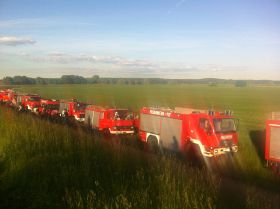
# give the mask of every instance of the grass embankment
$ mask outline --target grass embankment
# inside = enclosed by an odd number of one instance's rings
[[[98,208],[153,208],[164,208],[168,209],[179,208],[278,208],[279,196],[265,192],[250,185],[237,185],[231,181],[220,180],[218,176],[210,174],[206,169],[189,166],[174,157],[153,155],[130,146],[109,142],[96,138],[80,129],[74,129],[64,125],[51,123],[28,114],[19,114],[5,107],[0,107],[0,205],[2,209],[15,208],[41,209],[46,208],[56,209],[67,208],[85,208],[89,209]],[[242,196],[237,192],[242,191]]]
[[[202,85],[137,85],[133,86],[121,85],[48,85],[46,86],[18,86],[18,91],[37,93],[48,98],[75,98],[95,104],[122,107],[128,107],[135,111],[144,106],[186,106],[198,108],[232,109],[236,117],[240,118],[239,145],[239,151],[232,160],[234,169],[222,168],[230,178],[238,179],[241,183],[236,183],[223,178],[218,187],[218,196],[216,186],[208,188],[204,186],[206,181],[212,182],[211,178],[197,183],[207,190],[214,207],[219,206],[237,208],[248,206],[252,208],[272,208],[279,205],[275,196],[262,191],[258,187],[275,192],[279,191],[279,183],[272,174],[271,170],[264,167],[264,135],[265,121],[269,116],[269,112],[279,110],[280,98],[280,87],[267,88],[263,87],[256,87],[236,88],[229,85],[213,87]],[[60,191],[53,194],[59,200],[60,204],[65,204],[65,195],[71,197],[81,195],[84,204],[87,194],[97,195],[96,200],[105,202],[110,208],[120,193],[129,203],[136,201],[130,196],[135,196],[136,191],[142,192],[143,200],[145,195],[152,199],[147,202],[154,202],[146,206],[152,208],[165,208],[159,203],[162,195],[169,200],[174,202],[178,208],[183,206],[171,197],[177,193],[163,189],[164,185],[159,185],[157,178],[161,175],[170,175],[170,181],[178,182],[172,187],[181,194],[182,182],[178,181],[178,172],[170,167],[173,160],[168,158],[163,160],[158,156],[148,160],[146,154],[123,147],[111,147],[97,141],[92,142],[92,137],[80,131],[74,131],[63,126],[36,121],[39,125],[32,124],[29,117],[20,119],[15,116],[11,119],[6,115],[1,117],[1,139],[0,143],[6,147],[13,146],[8,144],[16,144],[21,142],[23,147],[30,146],[36,155],[33,159],[41,158],[42,153],[47,153],[44,157],[46,168],[57,169],[57,174],[46,172],[50,177],[60,182],[52,188]],[[116,182],[121,181],[108,171],[115,170],[122,160],[127,163],[121,175],[131,172],[132,177],[138,172],[144,172],[145,180],[141,182],[142,187],[136,187],[127,179],[127,188],[131,188],[127,195]],[[65,180],[61,173],[71,169],[77,172],[82,164],[74,165],[69,158],[72,149],[76,151],[71,158],[90,165],[91,177],[86,176],[80,171],[81,179],[77,177],[78,181],[72,176],[67,181],[70,186],[64,184]],[[93,182],[89,183],[84,179],[93,179],[98,173],[105,178],[104,182],[116,181],[112,185],[117,184],[118,192],[113,192],[103,185],[101,191],[107,190],[107,195],[98,195],[103,192],[95,189]],[[194,168],[186,167],[176,160],[175,167],[182,166],[187,183],[192,185],[193,181],[192,176],[201,176],[201,171]],[[92,169],[91,160],[98,152],[98,163],[102,166],[111,166],[105,173]],[[0,163],[0,170],[6,170],[1,178],[9,176],[6,169],[11,170],[7,163]],[[26,145],[23,138],[30,144],[45,143],[52,151],[45,150],[44,146],[38,147]],[[14,153],[21,153],[18,158],[23,162],[24,167],[29,164],[29,160],[25,160],[21,155],[25,156],[24,149]],[[20,186],[14,182],[14,190],[5,183],[7,194],[10,194]],[[40,198],[51,195],[51,189],[41,195],[34,192]],[[193,193],[196,198],[191,197],[188,202],[198,198],[197,193]],[[26,197],[30,197],[29,192],[22,192]],[[87,189],[80,188],[83,184],[88,185]],[[53,157],[52,161],[48,159],[56,155],[63,157]],[[60,179],[52,175],[61,175]],[[12,121],[22,120],[17,122],[13,125]],[[18,128],[16,126],[22,127],[23,132]],[[61,152],[58,150],[60,145],[62,147]],[[141,189],[143,186],[150,191]],[[99,179],[96,184],[101,185]],[[165,174],[164,169],[170,172]],[[172,208],[168,203],[166,207]],[[64,161],[64,155],[68,156]],[[204,174],[199,178],[205,178]],[[209,185],[217,185],[216,182]],[[6,123],[10,121],[10,126]],[[89,151],[84,153],[84,149]],[[256,188],[251,186],[256,184]],[[139,208],[144,204],[139,204]],[[12,199],[8,199],[11,203]]]
[[[133,148],[119,144],[101,142],[90,135],[79,129],[71,129],[65,125],[53,124],[26,114],[18,114],[9,109],[0,108],[0,143],[0,156],[0,204],[2,209],[7,208],[60,208],[171,208],[215,208],[217,203],[218,182],[207,173],[196,169],[187,167],[174,158],[154,156]]]

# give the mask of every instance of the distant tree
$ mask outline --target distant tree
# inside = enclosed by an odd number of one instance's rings
[[[138,85],[142,85],[144,83],[143,79],[137,79],[136,84]]]
[[[247,86],[247,82],[243,80],[238,80],[235,82],[235,86],[238,87],[246,87]]]
[[[31,78],[24,76],[14,76],[13,79],[13,83],[16,85],[22,85],[35,84],[36,82],[37,81],[33,78]]]
[[[127,79],[125,79],[124,82],[125,85],[128,85],[129,84],[129,80]]]
[[[34,80],[36,80],[36,84],[43,85],[41,84],[46,84],[46,82],[44,78],[38,77]]]
[[[219,84],[216,82],[211,82],[210,81],[209,86],[214,87],[215,87]]]
[[[61,76],[61,83],[66,84],[82,84],[87,83],[87,81],[84,77],[80,76],[72,75],[65,75]]]
[[[122,78],[120,78],[117,80],[117,84],[124,84],[125,80]]]
[[[6,85],[10,85],[14,84],[13,79],[12,77],[4,77],[2,81],[2,83]]]
[[[135,80],[130,80],[130,84],[133,85],[135,85],[136,84]]]
[[[90,83],[99,83],[99,79],[100,79],[99,75],[94,75],[89,79],[90,81]]]

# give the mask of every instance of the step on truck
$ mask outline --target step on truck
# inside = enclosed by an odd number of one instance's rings
[[[280,112],[273,112],[270,119],[266,121],[266,132],[265,151],[265,158],[267,162],[267,166],[271,167],[280,174]]]
[[[85,117],[85,124],[91,128],[91,129],[100,131],[101,132],[106,136],[112,135],[127,134],[131,134],[131,135],[135,133],[135,127],[134,114],[127,109],[107,108],[97,106],[93,105],[91,105],[86,108]]]
[[[232,116],[230,111],[220,112],[200,110],[196,110],[187,108],[177,108],[173,109],[165,108],[149,108],[145,107],[140,110],[140,121],[139,134],[142,141],[146,142],[153,149],[155,146],[160,148],[178,152],[187,152],[187,147],[195,147],[199,155],[205,157],[211,157],[221,155],[227,153],[233,153],[238,151],[238,138],[237,129],[238,119],[236,119]]]
[[[85,110],[87,106],[88,105],[82,102],[77,101],[76,99],[71,99],[73,100],[61,100],[59,106],[59,110],[60,116],[67,119],[72,118],[80,122],[83,122],[85,119]]]

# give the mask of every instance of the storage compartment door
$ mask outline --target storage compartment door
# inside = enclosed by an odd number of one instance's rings
[[[142,114],[144,113],[140,114],[140,130],[151,133],[158,134],[159,134],[160,130],[160,116],[153,115],[147,114]]]
[[[162,117],[161,124],[160,143],[164,148],[167,148],[174,151],[179,151],[181,139],[182,125],[182,120],[175,119],[171,118]]]
[[[270,129],[270,141],[269,152],[269,156],[270,158],[279,159],[280,161],[280,127],[273,127],[273,125]]]

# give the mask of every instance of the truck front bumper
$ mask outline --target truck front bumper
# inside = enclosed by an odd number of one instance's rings
[[[236,145],[234,145],[230,147],[224,147],[214,148],[209,151],[207,151],[205,150],[203,154],[204,156],[209,157],[213,157],[221,155],[232,152],[235,153],[238,151],[238,146]]]
[[[132,130],[123,130],[125,131],[119,130],[110,130],[110,133],[113,134],[117,135],[126,134],[134,134],[134,131]]]

